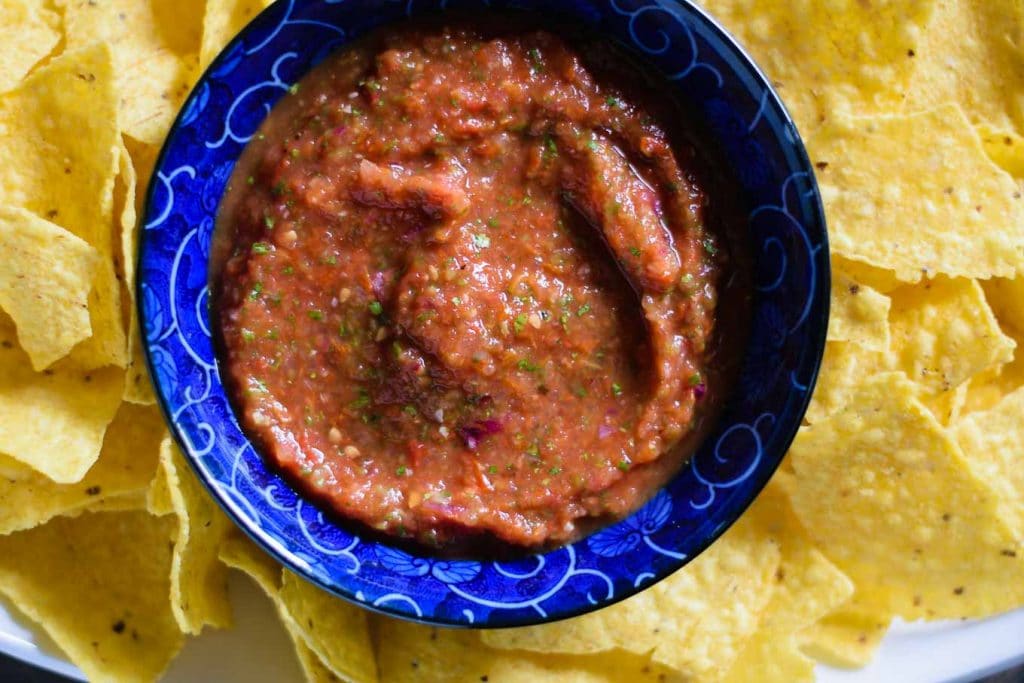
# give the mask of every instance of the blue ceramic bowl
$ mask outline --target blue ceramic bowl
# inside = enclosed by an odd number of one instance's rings
[[[484,627],[524,625],[578,615],[621,600],[673,573],[704,550],[743,513],[772,475],[794,437],[809,400],[824,347],[830,278],[826,228],[814,176],[796,129],[766,79],[727,34],[695,6],[671,0],[281,0],[258,17],[224,51],[199,82],[170,133],[151,182],[141,246],[138,297],[152,379],[175,436],[203,482],[239,526],[290,569],[346,599],[394,615],[431,623]],[[634,515],[569,546],[514,561],[454,561],[423,557],[351,534],[298,494],[263,461],[240,428],[222,384],[210,332],[207,267],[217,208],[237,158],[273,104],[307,71],[333,51],[381,23],[455,7],[536,9],[564,14],[635,51],[664,74],[703,121],[738,179],[756,263],[753,333],[738,384],[714,432],[675,479]]]

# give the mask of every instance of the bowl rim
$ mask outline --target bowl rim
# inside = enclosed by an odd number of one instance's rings
[[[681,559],[675,559],[649,580],[595,604],[580,599],[571,609],[495,624],[497,609],[480,621],[459,621],[435,614],[417,616],[386,604],[377,605],[357,598],[353,589],[341,582],[324,580],[288,549],[287,544],[235,508],[209,471],[191,454],[154,369],[153,346],[141,326],[145,313],[143,256],[151,239],[144,228],[153,211],[157,176],[167,160],[171,142],[203,86],[221,66],[222,58],[239,46],[250,29],[266,15],[287,4],[290,10],[297,2],[310,2],[316,0],[274,0],[232,37],[204,69],[183,101],[159,148],[140,214],[135,255],[136,281],[133,286],[135,312],[140,323],[141,344],[147,372],[160,413],[175,444],[206,491],[237,528],[284,568],[328,593],[371,612],[419,624],[475,630],[526,627],[553,623],[595,612],[624,601],[675,574],[706,551],[743,516],[773,478],[796,437],[808,408],[824,361],[831,302],[831,254],[827,220],[817,178],[805,144],[794,119],[769,78],[743,46],[717,19],[693,0],[653,0],[656,5],[666,5],[703,23],[721,47],[718,52],[736,57],[763,88],[767,102],[762,107],[774,106],[783,126],[796,134],[780,145],[791,148],[797,165],[803,170],[808,187],[804,193],[813,207],[813,224],[820,227],[822,259],[815,282],[820,315],[807,323],[818,325],[812,347],[803,349],[813,357],[804,361],[809,375],[788,428],[777,433],[778,456],[752,481],[749,494],[726,519],[694,546],[695,550]],[[444,7],[382,23],[380,27],[391,26],[449,10]],[[540,553],[540,557],[586,541],[591,534]],[[309,498],[289,485],[301,500]],[[390,547],[375,538],[369,543]],[[531,7],[524,10],[535,15],[540,11]],[[336,50],[344,49],[351,41],[347,39]],[[219,377],[221,360],[214,358]],[[323,0],[334,5],[345,0]],[[490,6],[471,11],[493,11]],[[252,443],[243,430],[247,443]]]

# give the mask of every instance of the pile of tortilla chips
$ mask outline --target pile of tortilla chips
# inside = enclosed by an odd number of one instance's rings
[[[1024,10],[1017,0],[706,0],[706,6],[746,45],[779,89],[807,141],[826,204],[833,250],[833,310],[823,371],[805,424],[779,474],[746,515],[719,541],[675,576],[615,606],[566,622],[511,631],[446,632],[379,617],[337,600],[288,573],[238,534],[198,483],[165,431],[141,362],[132,298],[138,209],[161,141],[191,84],[226,41],[266,4],[263,0],[0,0],[0,145],[0,593],[46,632],[93,681],[152,681],[160,676],[188,636],[231,625],[226,578],[230,567],[248,574],[272,599],[309,681],[811,681],[816,660],[853,668],[867,663],[892,620],[979,618],[1024,606],[1024,350],[1024,108]]]

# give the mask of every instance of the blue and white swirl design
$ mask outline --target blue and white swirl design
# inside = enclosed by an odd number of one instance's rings
[[[717,26],[692,5],[668,0],[280,0],[254,21],[218,58],[191,96],[173,130],[153,175],[143,229],[138,299],[150,369],[176,437],[204,482],[239,524],[295,571],[348,599],[409,618],[459,625],[513,626],[582,613],[628,595],[671,572],[696,555],[738,517],[774,471],[797,428],[815,378],[823,344],[829,283],[827,237],[812,171],[795,130],[769,86]],[[512,561],[460,561],[423,557],[354,535],[299,496],[263,462],[242,433],[221,384],[208,322],[207,265],[217,203],[238,156],[272,106],[302,75],[338,46],[384,22],[448,7],[495,7],[566,13],[635,49],[667,77],[704,118],[712,138],[736,174],[749,210],[750,237],[757,257],[754,327],[737,393],[730,402],[718,430],[670,485],[633,516],[562,549]]]

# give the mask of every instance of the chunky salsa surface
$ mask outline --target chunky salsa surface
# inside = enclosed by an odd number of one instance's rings
[[[650,97],[651,88],[606,47],[572,48],[551,33],[459,23],[393,28],[333,57],[296,85],[271,113],[236,168],[219,217],[213,277],[224,370],[242,423],[271,460],[304,489],[343,516],[382,532],[437,546],[493,541],[531,548],[567,542],[595,523],[628,514],[679,468],[724,381],[712,365],[723,271],[732,268],[727,241],[712,226],[703,161],[693,146],[661,126],[679,121],[674,107]]]

